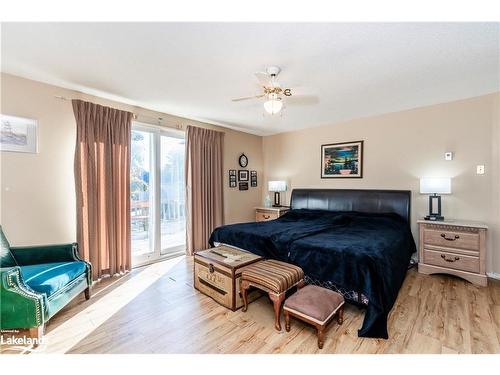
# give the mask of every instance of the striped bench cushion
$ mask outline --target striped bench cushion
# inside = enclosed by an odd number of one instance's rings
[[[242,280],[246,280],[256,285],[260,285],[277,294],[280,294],[286,291],[304,278],[304,273],[300,267],[280,261],[272,260],[264,260],[248,266],[242,270]]]

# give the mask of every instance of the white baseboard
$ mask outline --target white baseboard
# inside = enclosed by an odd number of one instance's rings
[[[500,280],[500,273],[490,272],[488,272],[486,273],[489,278]]]

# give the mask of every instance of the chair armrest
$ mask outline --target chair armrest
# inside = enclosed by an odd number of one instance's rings
[[[25,328],[30,328],[42,325],[45,321],[46,298],[44,294],[38,293],[34,291],[26,285],[22,279],[20,267],[12,267],[0,268],[0,328],[4,329]]]
[[[70,243],[72,244],[49,245],[21,247],[11,247],[10,249],[19,266],[34,265],[44,263],[67,262],[81,260],[78,254],[77,243]]]

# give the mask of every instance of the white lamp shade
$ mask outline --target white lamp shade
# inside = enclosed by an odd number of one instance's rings
[[[268,184],[268,190],[272,192],[283,192],[287,190],[287,185],[286,181],[269,181]]]
[[[281,100],[279,99],[272,99],[270,100],[269,100],[264,103],[264,107],[265,111],[272,115],[279,113],[281,111],[283,104]]]
[[[451,194],[451,178],[420,178],[420,194]]]

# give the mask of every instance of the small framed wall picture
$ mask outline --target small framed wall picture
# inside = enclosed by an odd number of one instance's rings
[[[248,182],[239,182],[239,188],[240,192],[242,190],[248,190]]]
[[[239,170],[238,173],[238,180],[241,181],[248,181],[249,179],[249,172],[246,170]]]
[[[229,170],[229,187],[234,188],[237,186],[237,177],[236,170]]]
[[[251,171],[250,174],[250,183],[251,187],[257,187],[257,171]]]
[[[1,114],[0,117],[0,151],[6,151],[30,153],[37,153],[37,120],[5,115]]]

